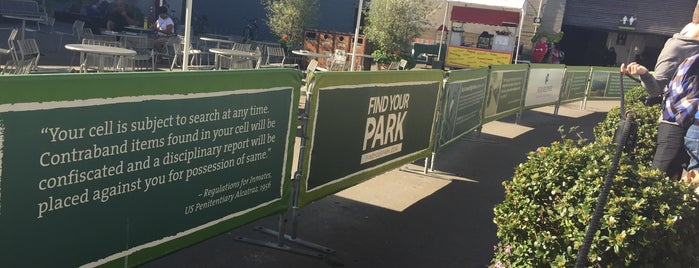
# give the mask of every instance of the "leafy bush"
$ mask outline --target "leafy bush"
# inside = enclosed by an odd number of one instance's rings
[[[645,90],[640,86],[632,89],[625,94],[625,110],[637,114],[635,122],[638,123],[638,140],[633,154],[638,164],[650,166],[654,155],[657,142],[657,136],[658,120],[661,108],[659,104],[648,107],[641,103],[638,99],[646,96]],[[620,120],[620,107],[615,107],[609,111],[605,120],[601,122],[595,127],[593,132],[596,140],[600,140],[604,137],[613,138]]]
[[[616,147],[610,137],[602,135],[594,142],[586,144],[584,140],[573,141],[567,138],[529,153],[526,161],[518,166],[511,181],[502,182],[505,188],[505,200],[494,208],[494,222],[498,228],[497,234],[501,243],[496,247],[493,263],[498,267],[571,267],[575,262],[589,223],[607,171],[610,167]],[[627,155],[623,155],[611,189],[600,227],[594,237],[588,257],[589,267],[691,267],[699,262],[699,234],[695,225],[699,219],[695,208],[697,201],[691,191],[683,184],[662,178],[659,171],[637,164]]]

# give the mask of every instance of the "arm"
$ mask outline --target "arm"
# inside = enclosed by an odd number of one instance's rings
[[[162,33],[166,35],[171,35],[174,31],[174,25],[175,24],[171,23],[166,24],[166,25],[164,30],[160,29],[161,28],[160,26],[156,26],[155,31],[158,33]]]
[[[658,96],[662,95],[664,91],[664,87],[669,81],[656,79],[653,75],[651,75],[646,67],[635,62],[632,62],[627,65],[623,64],[621,65],[620,70],[623,73],[633,75],[639,75],[641,79],[642,85],[646,91],[649,96]]]

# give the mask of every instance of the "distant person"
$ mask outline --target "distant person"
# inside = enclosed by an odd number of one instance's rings
[[[156,32],[157,36],[154,42],[154,48],[159,51],[164,51],[164,49],[170,36],[174,34],[174,24],[173,20],[169,17],[167,7],[162,6],[157,9],[158,14],[158,18],[155,25],[153,27]]]
[[[131,25],[135,25],[138,23],[128,11],[127,12],[126,6],[122,0],[118,0],[115,7],[108,15],[108,19],[106,24],[106,28],[108,31],[121,32],[125,30],[125,26]]]
[[[548,51],[548,42],[547,37],[543,36],[541,36],[535,45],[533,50],[532,57],[532,62],[537,63],[541,63],[543,62]]]
[[[554,43],[553,48],[551,54],[551,63],[556,64],[560,64],[564,58],[564,52],[562,51],[557,43]]]
[[[609,47],[608,51],[607,52],[606,63],[604,63],[608,66],[616,66],[617,64],[617,55],[614,47]]]
[[[666,90],[668,83],[673,77],[680,63],[689,57],[699,53],[699,8],[694,11],[693,22],[688,24],[681,32],[675,34],[667,40],[658,57],[654,72],[652,75],[647,68],[637,62],[632,62],[628,64],[622,64],[620,68],[621,72],[640,76],[644,88],[650,97],[665,96],[662,103],[663,109],[659,119],[656,150],[652,164],[652,167],[659,169],[672,179],[677,180],[682,176],[683,166],[689,162],[689,156],[685,150],[684,138],[688,131],[677,123],[677,114],[674,107],[684,99],[679,97],[683,92],[669,94]]]

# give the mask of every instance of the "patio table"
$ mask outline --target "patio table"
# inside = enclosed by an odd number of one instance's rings
[[[223,44],[227,44],[231,46],[237,42],[231,40],[205,36],[201,36],[199,39],[203,41],[210,42],[215,42],[216,44],[216,48],[220,48],[220,46],[223,42]]]
[[[136,51],[129,49],[117,47],[113,47],[97,45],[81,44],[66,44],[65,47],[67,50],[77,51],[81,53],[91,54],[95,54],[99,56],[100,61],[99,65],[98,72],[101,72],[104,66],[104,56],[113,56],[120,57],[118,61],[117,66],[121,66],[121,71],[124,71],[123,58],[129,56],[134,56],[138,53]],[[86,62],[88,57],[80,57],[84,59],[80,64],[80,72],[86,72],[87,70]]]
[[[44,19],[38,16],[31,16],[11,15],[2,15],[3,17],[11,19],[15,19],[20,20],[22,21],[20,33],[20,39],[25,39],[26,23],[26,21],[32,21],[36,22],[41,21]]]
[[[221,65],[220,67],[219,57],[223,55],[228,56],[238,57],[251,58],[258,58],[259,60],[260,55],[258,52],[254,51],[244,51],[231,49],[221,48],[210,48],[209,51],[215,54],[216,54],[214,66],[214,69],[219,69],[220,71]],[[259,61],[258,64],[259,66]]]
[[[124,28],[135,32],[142,33],[151,33],[155,31],[153,29],[149,27],[150,28],[146,28],[130,25],[126,26]]]

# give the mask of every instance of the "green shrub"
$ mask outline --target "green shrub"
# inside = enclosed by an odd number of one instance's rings
[[[648,107],[637,100],[641,97],[646,96],[645,90],[640,85],[630,90],[625,94],[626,98],[625,107],[626,112],[634,112],[637,116],[635,121],[638,123],[638,140],[633,154],[638,164],[650,166],[654,155],[657,142],[657,134],[658,122],[661,108],[659,104]],[[596,125],[593,131],[595,139],[599,140],[604,137],[613,138],[620,120],[620,107],[615,107],[609,111],[605,120]]]
[[[526,161],[517,167],[512,180],[503,182],[505,189],[505,200],[494,208],[494,222],[498,227],[497,235],[500,241],[495,251],[493,263],[497,267],[572,267],[575,262],[607,172],[610,167],[616,147],[609,137],[603,136],[594,142],[574,141],[567,138],[529,153]],[[691,191],[683,184],[662,178],[660,172],[635,163],[626,155],[622,155],[618,172],[614,179],[599,229],[594,237],[588,257],[591,267],[691,267],[698,263],[699,236],[695,224],[699,218],[695,209],[697,202]]]

